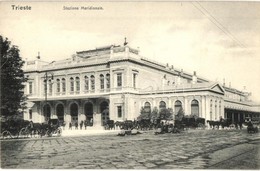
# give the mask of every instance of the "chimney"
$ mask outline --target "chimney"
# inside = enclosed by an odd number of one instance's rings
[[[40,59],[40,52],[38,52],[38,56],[35,58]]]
[[[225,77],[223,80],[223,86],[225,86]]]
[[[231,82],[229,82],[229,88],[231,88]]]
[[[192,84],[193,84],[197,83],[197,79],[196,72],[195,70],[192,77]]]
[[[172,64],[171,66],[171,70],[174,70],[174,68]]]

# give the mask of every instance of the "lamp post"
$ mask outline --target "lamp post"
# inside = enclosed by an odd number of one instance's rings
[[[44,111],[44,115],[47,115],[47,102],[48,88],[48,81],[50,78],[52,82],[54,80],[53,79],[53,75],[54,77],[53,73],[50,73],[46,71],[44,76],[45,88],[45,102]],[[47,118],[44,119],[47,121]],[[52,83],[51,81],[51,85]]]
[[[123,93],[121,97],[122,99],[122,114],[123,122],[125,119],[125,108],[124,110],[125,106],[125,96]]]

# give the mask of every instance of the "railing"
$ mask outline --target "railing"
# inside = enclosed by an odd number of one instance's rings
[[[111,92],[116,93],[121,93],[128,92],[139,93],[140,89],[135,88],[131,87],[115,87],[117,88],[102,89],[90,90],[86,90],[78,91],[68,92],[67,94],[64,92],[56,92],[53,94],[48,96],[52,98],[59,97],[59,98],[63,97],[78,96],[85,96],[86,94],[93,95],[105,95],[111,93]],[[34,98],[42,98],[44,97],[44,93],[43,95],[37,97],[35,95]],[[31,97],[30,95],[29,98]]]

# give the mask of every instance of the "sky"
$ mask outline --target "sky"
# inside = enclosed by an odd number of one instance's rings
[[[19,46],[20,52],[23,59],[31,60],[35,59],[39,51],[42,60],[48,61],[59,60],[69,58],[78,51],[93,49],[97,47],[115,44],[116,45],[123,45],[125,36],[130,47],[140,48],[140,55],[164,64],[168,63],[176,68],[192,73],[196,71],[197,75],[222,84],[224,78],[227,86],[230,82],[232,87],[242,91],[246,85],[246,90],[252,93],[252,99],[260,103],[260,6],[260,2],[198,2],[194,1],[188,2],[161,2],[156,2],[22,2],[0,2],[0,34],[8,39],[15,45]],[[22,6],[31,6],[32,10],[13,10],[11,5]],[[102,10],[79,10],[82,7],[102,7]],[[78,7],[78,10],[63,10],[64,6],[69,7]]]

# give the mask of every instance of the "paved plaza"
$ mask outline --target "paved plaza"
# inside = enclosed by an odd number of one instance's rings
[[[141,134],[121,137],[113,134],[107,135],[96,135],[69,137],[57,137],[29,139],[11,140],[5,140],[1,141],[1,168],[20,168],[43,169],[49,169],[53,168],[58,169],[260,169],[258,162],[260,159],[260,138],[259,134],[249,134],[244,130],[189,130],[179,134],[170,134],[154,135],[153,131],[145,132]]]

